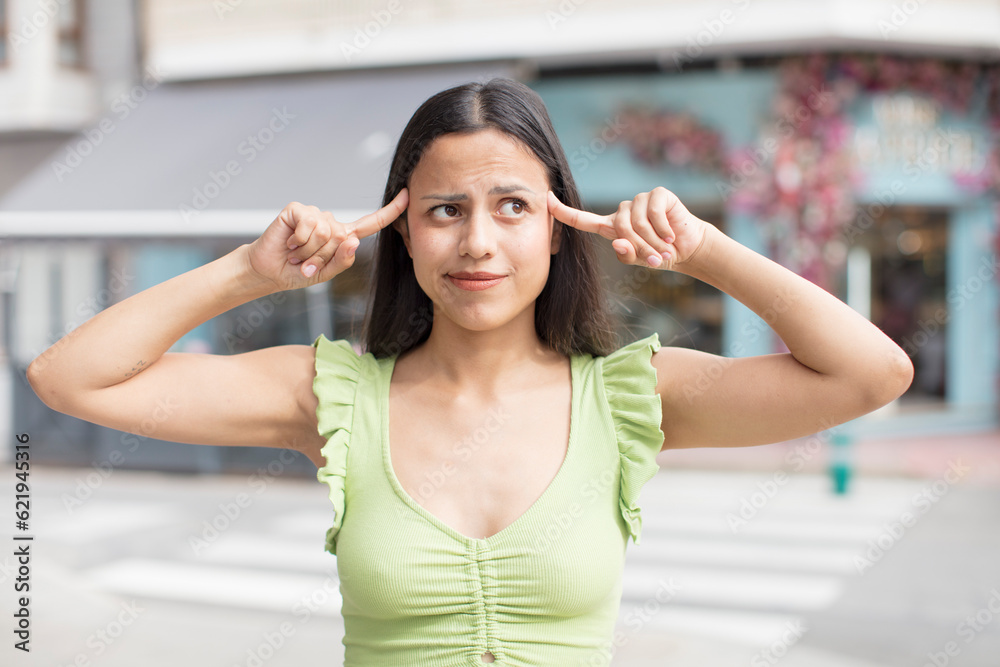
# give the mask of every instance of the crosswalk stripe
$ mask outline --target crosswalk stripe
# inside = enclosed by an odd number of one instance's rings
[[[319,539],[321,543],[328,528],[333,525],[335,515],[331,504],[327,501],[331,508],[325,511],[311,510],[299,510],[282,514],[275,517],[268,522],[268,530],[270,534],[298,537],[314,540]]]
[[[637,624],[636,610],[645,610],[642,623],[653,629],[758,646],[770,644],[805,614],[833,606],[856,569],[855,558],[903,512],[912,509],[911,499],[923,486],[915,480],[874,480],[856,484],[851,496],[833,497],[824,476],[795,476],[734,531],[726,515],[740,514],[741,504],[768,475],[663,471],[642,490],[643,536],[641,545],[628,544],[619,626],[627,632]],[[332,510],[294,509],[256,525],[235,524],[194,554],[184,550],[178,561],[128,557],[82,573],[89,585],[106,591],[142,597],[227,606],[287,614],[307,600],[311,613],[339,619],[341,602],[335,557],[323,551],[323,536],[332,521]],[[56,539],[79,544],[184,518],[174,506],[161,503],[111,503],[93,499],[75,515],[51,522],[46,530]],[[664,581],[675,582],[677,590],[667,603],[657,605],[655,594]]]
[[[128,558],[115,561],[107,565],[85,571],[83,576],[93,587],[126,595],[229,606],[273,612],[293,613],[298,609],[324,616],[339,617],[342,602],[336,577],[272,572],[246,568],[208,566],[200,564],[137,558]]]
[[[854,560],[860,550],[847,546],[832,545],[828,546],[775,544],[770,542],[756,542],[728,540],[696,539],[652,533],[643,537],[642,544],[636,548],[631,547],[627,554],[626,569],[634,563],[655,564],[667,573],[674,564],[693,564],[743,568],[758,567],[764,571],[777,569],[819,573],[842,574],[853,574],[857,572]]]
[[[841,593],[844,585],[841,577],[795,574],[779,574],[733,568],[721,569],[674,566],[667,568],[635,564],[626,569],[623,576],[623,598],[632,601],[650,599],[664,580],[676,582],[678,590],[673,598],[677,603],[744,608],[764,609],[774,611],[811,611],[827,608]]]
[[[865,543],[885,530],[880,522],[833,522],[816,519],[790,519],[768,516],[757,516],[738,526],[735,533],[724,517],[716,515],[696,515],[651,517],[649,512],[643,510],[643,531],[665,532],[672,535],[691,534],[756,538],[776,538],[795,541]]]
[[[623,604],[619,614],[618,629],[627,635],[643,631],[656,630],[680,634],[690,634],[712,639],[719,639],[754,646],[765,646],[779,639],[789,626],[801,622],[800,618],[794,615],[753,611],[745,611],[722,608],[707,608],[669,604],[659,608],[627,605]]]
[[[266,569],[286,569],[295,571],[323,574],[337,571],[336,557],[323,549],[324,543],[314,537],[308,540],[283,538],[277,541],[273,535],[245,533],[223,535],[197,555],[197,561],[220,565],[232,565]]]
[[[40,534],[52,539],[77,545],[98,541],[119,535],[128,534],[138,530],[172,524],[184,520],[184,515],[175,505],[167,503],[145,503],[139,502],[119,503],[102,500],[89,500],[84,505],[70,513],[40,513],[36,526]]]

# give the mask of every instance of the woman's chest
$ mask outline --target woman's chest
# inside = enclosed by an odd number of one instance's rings
[[[620,517],[615,483],[600,487],[573,484],[573,493],[558,496],[509,530],[488,539],[460,539],[446,533],[401,502],[388,511],[384,503],[366,502],[366,496],[380,493],[374,489],[354,489],[352,503],[338,538],[337,569],[345,604],[344,614],[387,620],[411,617],[457,614],[463,617],[488,617],[500,623],[523,622],[524,617],[574,617],[618,605],[625,554],[625,532]]]
[[[556,478],[567,457],[571,432],[571,388],[546,387],[486,402],[460,398],[444,401],[411,392],[390,393],[388,435],[391,467],[401,487],[421,507],[460,534],[477,539],[489,537],[512,525],[542,496]]]

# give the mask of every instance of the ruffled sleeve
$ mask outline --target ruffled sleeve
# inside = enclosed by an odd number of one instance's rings
[[[639,545],[642,523],[638,499],[642,487],[655,476],[660,467],[655,459],[663,444],[664,435],[660,428],[662,416],[660,396],[656,392],[656,370],[650,362],[652,353],[660,349],[658,335],[654,334],[625,346],[605,357],[602,368],[602,379],[617,438],[621,466],[620,509],[634,543]]]
[[[362,362],[347,340],[330,341],[321,333],[312,345],[317,348],[315,361],[316,373],[313,383],[313,390],[318,399],[317,416],[319,434],[327,440],[321,451],[327,463],[317,471],[317,479],[329,486],[329,497],[333,505],[335,514],[333,524],[326,532],[325,550],[336,555],[336,537],[342,524],[345,507],[345,486],[347,467],[347,459],[354,419],[354,406]]]

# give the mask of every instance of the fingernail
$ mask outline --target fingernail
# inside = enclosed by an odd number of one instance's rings
[[[299,246],[296,244],[294,244],[290,246],[290,250],[294,250],[298,248]]]
[[[316,271],[317,266],[313,265],[306,265],[303,272],[306,277],[311,277]]]
[[[658,255],[653,254],[648,257],[647,261],[650,265],[655,267],[660,265],[663,261],[661,257]]]
[[[664,251],[661,255],[664,261],[669,261],[671,257],[671,253],[668,251]]]
[[[627,249],[621,247],[615,246],[615,249],[618,254],[623,254],[621,255],[627,254]]]
[[[360,244],[359,243],[353,245],[348,249],[347,253],[348,257],[353,257],[357,249]]]
[[[302,261],[298,258],[293,257],[288,260],[290,264],[298,264]]]

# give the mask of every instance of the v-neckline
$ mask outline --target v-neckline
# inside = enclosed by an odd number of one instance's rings
[[[511,523],[496,533],[484,538],[474,538],[459,532],[433,514],[413,499],[403,487],[397,477],[392,464],[389,433],[389,396],[392,377],[398,355],[383,360],[382,386],[379,393],[381,412],[381,443],[384,469],[390,484],[401,500],[420,516],[454,539],[469,545],[480,545],[497,542],[523,524],[529,514],[538,511],[537,507],[545,501],[553,493],[553,489],[565,475],[570,457],[575,448],[576,421],[579,386],[577,374],[577,355],[570,355],[571,400],[570,407],[570,425],[566,452],[563,460],[555,475],[541,494],[528,508]]]

